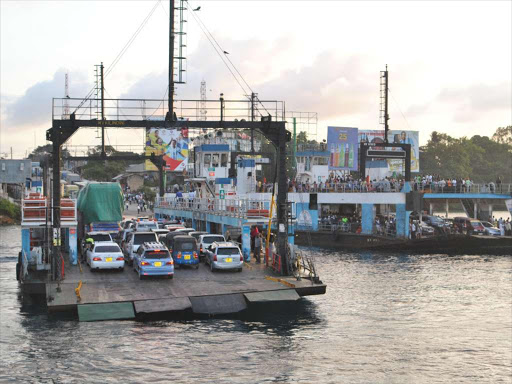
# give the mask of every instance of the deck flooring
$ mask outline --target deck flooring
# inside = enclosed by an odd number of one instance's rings
[[[222,295],[236,295],[254,292],[277,291],[295,289],[300,296],[325,293],[326,288],[325,284],[315,284],[305,278],[299,281],[292,277],[285,278],[276,276],[263,265],[255,264],[245,265],[242,272],[224,271],[211,272],[205,264],[201,263],[199,269],[180,268],[175,270],[175,275],[173,279],[151,277],[140,280],[132,267],[127,265],[124,271],[103,271],[91,272],[89,268],[83,265],[81,272],[78,266],[66,265],[65,278],[59,285],[52,283],[47,284],[48,311],[61,311],[74,310],[79,304],[94,304],[128,302],[133,302],[141,310],[158,306],[155,302],[145,303],[145,301],[162,300],[162,311],[174,308],[185,308],[186,299],[210,296],[212,300]],[[81,280],[82,284],[80,292],[81,300],[78,302],[75,290]],[[279,281],[266,279],[267,276],[278,277]],[[175,303],[182,303],[178,305],[171,303],[177,298],[183,298]]]

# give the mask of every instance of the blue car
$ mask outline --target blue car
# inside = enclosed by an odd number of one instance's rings
[[[178,235],[173,237],[171,242],[169,245],[169,249],[170,251],[176,266],[192,266],[198,269],[200,260],[199,257],[197,242],[195,238],[189,235]]]
[[[174,275],[174,261],[166,247],[160,243],[154,242],[144,243],[137,251],[134,256],[133,265],[134,271],[137,272],[141,280],[146,276],[166,276],[170,279],[172,279]]]

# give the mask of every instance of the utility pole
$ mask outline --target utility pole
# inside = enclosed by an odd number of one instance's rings
[[[173,79],[174,75],[174,11],[175,9],[174,4],[174,0],[170,0],[170,16],[169,39],[169,78],[168,101],[168,112],[170,121],[174,121],[173,105],[174,99],[174,83]]]
[[[255,119],[255,103],[256,95],[253,91],[251,94],[251,121],[254,121]],[[254,130],[255,129],[251,128],[251,153],[254,154]]]

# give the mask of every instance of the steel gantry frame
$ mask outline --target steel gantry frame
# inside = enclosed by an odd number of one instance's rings
[[[73,112],[68,119],[53,119],[52,126],[46,133],[46,139],[52,142],[53,180],[53,226],[55,235],[60,237],[60,206],[61,202],[60,185],[60,162],[61,146],[76,132],[82,127],[123,128],[162,128],[173,129],[192,128],[226,130],[247,129],[260,131],[267,139],[273,143],[277,150],[277,162],[283,166],[278,167],[277,213],[278,232],[277,243],[277,250],[282,259],[281,268],[281,273],[286,276],[289,272],[287,253],[288,232],[287,213],[287,196],[288,184],[286,166],[286,143],[291,140],[291,133],[286,130],[285,121],[272,121],[271,115],[264,117],[259,121],[187,121],[170,119],[174,114],[167,114],[166,120],[85,120],[77,119]],[[163,156],[151,156],[138,156],[139,159],[147,158],[152,160],[159,169],[160,177],[160,197],[164,192],[162,184],[163,162]],[[79,157],[83,160],[127,160],[129,156],[109,156],[103,155],[99,157]],[[52,255],[57,258],[58,252],[55,246]]]

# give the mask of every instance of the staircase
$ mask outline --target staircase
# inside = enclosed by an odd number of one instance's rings
[[[461,202],[463,206],[465,212],[468,217],[473,218],[474,218],[474,203],[472,199],[461,199]]]

